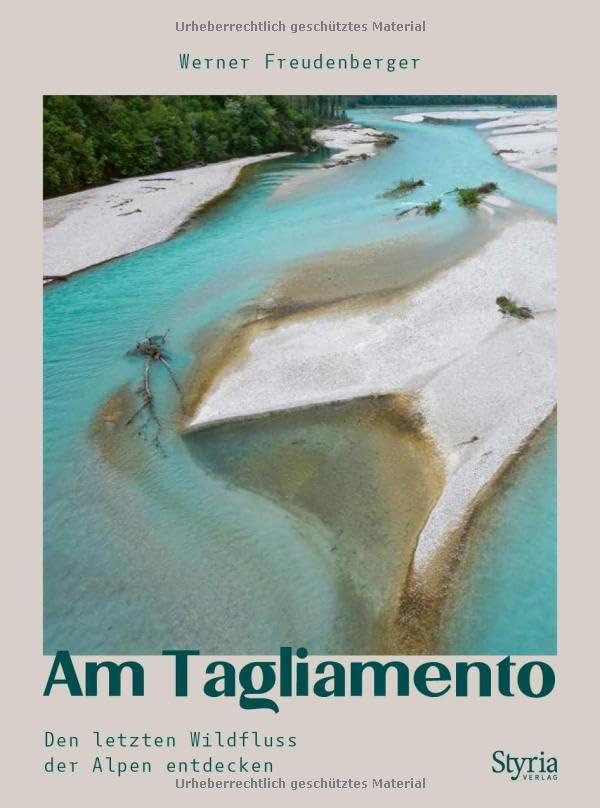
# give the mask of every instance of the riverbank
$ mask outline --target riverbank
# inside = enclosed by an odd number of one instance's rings
[[[508,164],[514,167],[527,172],[553,185],[557,185],[557,109],[549,110],[529,111],[524,113],[505,116],[499,119],[479,124],[477,128],[484,133],[495,154]]]
[[[535,432],[524,449],[474,510],[468,526],[468,533],[456,548],[451,571],[452,586],[448,587],[441,609],[443,619],[438,622],[435,645],[440,653],[500,654],[509,647],[514,654],[532,655],[556,653],[556,440],[557,420],[555,412]],[[525,585],[516,587],[514,581],[522,577]]]
[[[315,129],[312,134],[313,140],[334,152],[326,166],[331,167],[350,163],[356,160],[369,158],[375,156],[380,148],[396,141],[396,137],[377,129],[351,123]]]
[[[44,230],[44,250],[43,277],[64,277],[87,268],[159,243],[170,237],[195,211],[231,189],[243,168],[254,163],[289,155],[290,151],[235,159],[203,166],[126,179],[112,184],[46,200],[43,204]]]
[[[190,422],[190,429],[331,403],[398,393],[411,395],[424,432],[433,441],[444,462],[445,486],[421,533],[415,553],[413,574],[423,574],[448,535],[461,527],[478,496],[555,405],[554,357],[556,228],[551,222],[533,217],[509,225],[484,248],[419,287],[387,302],[376,301],[355,310],[333,308],[323,312],[300,312],[248,325],[240,348],[213,381]],[[511,295],[534,310],[535,319],[523,321],[503,317],[494,302],[499,295]]]
[[[394,120],[412,124],[428,123],[445,124],[453,124],[471,122],[476,123],[476,128],[482,132],[496,155],[509,165],[532,174],[540,179],[555,185],[557,181],[557,109],[542,108],[525,110],[507,109],[478,109],[436,111],[430,110],[394,116]]]
[[[112,184],[46,200],[43,204],[44,236],[43,276],[46,281],[63,278],[82,270],[161,242],[173,235],[191,215],[231,189],[245,167],[258,162],[289,156],[291,151],[235,159],[203,166],[126,179]],[[393,142],[384,132],[354,124],[344,124],[315,130],[313,136],[314,141],[335,151],[327,166],[342,165],[376,155],[379,147]]]

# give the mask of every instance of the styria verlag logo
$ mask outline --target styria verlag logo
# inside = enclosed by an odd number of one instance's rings
[[[513,781],[519,780],[536,781],[552,781],[558,779],[558,759],[541,751],[537,756],[517,756],[503,750],[495,750],[492,755],[492,772],[496,774],[505,774]]]

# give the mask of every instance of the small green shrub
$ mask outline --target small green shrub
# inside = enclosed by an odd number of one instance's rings
[[[418,187],[422,187],[426,184],[423,179],[416,180],[412,179],[398,181],[396,185],[386,191],[381,195],[385,198],[395,198],[406,194]]]
[[[497,190],[498,186],[495,182],[488,182],[476,187],[456,188],[457,200],[460,205],[467,208],[476,208],[479,204],[485,195]]]
[[[421,209],[424,215],[430,216],[438,214],[441,210],[441,199],[437,199],[429,202]]]
[[[493,182],[488,182],[479,186],[477,190],[480,195],[484,195],[496,191],[498,187],[497,183]]]
[[[503,315],[510,316],[520,319],[533,319],[534,316],[530,308],[526,306],[519,306],[515,300],[506,296],[500,296],[496,298],[496,304]]]
[[[376,138],[378,145],[390,145],[394,143],[398,140],[397,136],[390,133],[381,133],[376,136]]]

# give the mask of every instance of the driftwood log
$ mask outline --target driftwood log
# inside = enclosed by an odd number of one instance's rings
[[[133,349],[128,352],[129,356],[140,356],[144,361],[142,381],[137,393],[141,400],[141,404],[131,416],[126,423],[130,425],[142,418],[138,434],[142,437],[146,436],[150,427],[154,427],[153,436],[151,442],[159,451],[164,452],[160,439],[162,428],[162,424],[156,409],[155,398],[152,386],[152,369],[158,363],[166,368],[170,378],[180,397],[182,397],[182,390],[170,363],[170,356],[165,348],[168,332],[148,337],[137,343]]]

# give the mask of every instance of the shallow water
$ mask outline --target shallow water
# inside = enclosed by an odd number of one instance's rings
[[[330,527],[307,511],[292,511],[257,492],[236,485],[196,461],[176,432],[177,397],[165,376],[155,378],[163,423],[164,459],[131,430],[124,434],[110,430],[98,414],[125,384],[134,390],[141,379],[140,361],[126,357],[127,350],[145,334],[170,329],[169,344],[177,373],[183,377],[203,344],[198,335],[220,324],[307,258],[395,239],[401,247],[432,239],[438,244],[468,241],[476,219],[444,194],[444,212],[436,217],[394,217],[405,202],[427,201],[457,186],[495,180],[509,198],[554,215],[555,189],[501,163],[472,126],[409,125],[390,120],[399,110],[360,110],[355,119],[397,133],[401,139],[375,159],[328,171],[316,169],[315,156],[286,158],[254,168],[236,190],[172,240],[82,273],[44,293],[44,644],[47,652],[66,646],[73,652],[154,653],[173,643],[215,652],[270,652],[283,643],[305,643],[314,651],[337,651],[340,620],[346,605],[314,547],[330,540]],[[379,196],[394,180],[422,176],[429,184],[406,200],[385,200]],[[371,262],[365,271],[378,273],[377,262]],[[293,180],[301,172],[306,181]]]
[[[418,535],[443,487],[443,475],[433,446],[419,434],[418,423],[411,418],[409,405],[400,398],[392,396],[273,415],[268,419],[228,424],[203,432],[192,432],[186,439],[189,450],[201,467],[208,467],[237,486],[257,492],[277,502],[291,512],[312,515],[325,529],[312,534],[311,552],[315,553],[336,591],[336,602],[330,612],[331,632],[325,644],[323,632],[309,646],[317,653],[366,653],[385,650],[392,645],[399,590],[407,576]],[[288,578],[293,581],[296,572],[290,568]],[[281,603],[273,602],[273,609],[281,608]]]
[[[496,496],[475,522],[469,536],[469,547],[463,567],[446,605],[440,652],[462,654],[502,654],[508,652],[527,655],[556,653],[556,600],[557,596],[556,509],[556,421],[553,417],[540,431],[525,454],[507,474],[503,491]]]

